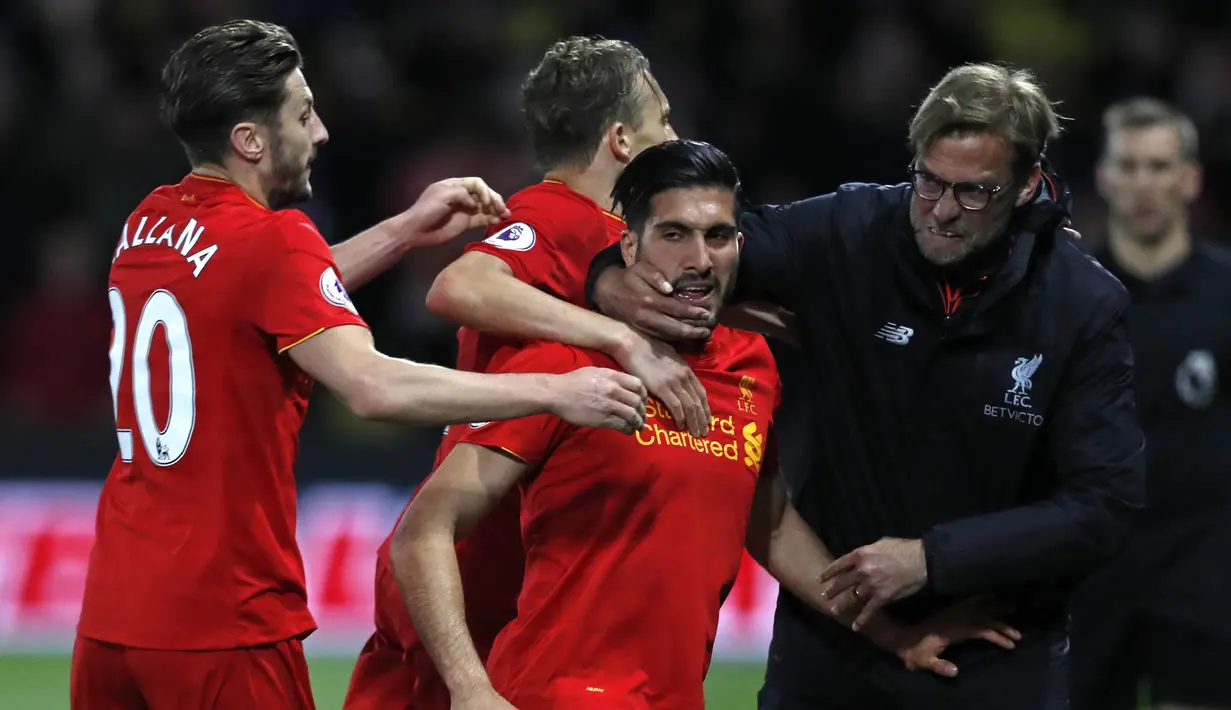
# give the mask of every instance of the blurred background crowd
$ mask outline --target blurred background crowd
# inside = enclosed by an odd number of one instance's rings
[[[8,0],[0,5],[0,160],[6,169],[3,192],[8,297],[0,303],[0,449],[6,452],[1,476],[103,479],[114,453],[106,356],[110,322],[105,294],[106,271],[125,216],[151,188],[180,180],[188,165],[172,136],[157,123],[158,71],[173,47],[204,25],[243,16],[275,21],[291,28],[306,54],[306,72],[331,139],[313,166],[315,197],[305,209],[333,242],[409,206],[427,184],[442,177],[478,174],[507,196],[537,179],[518,111],[518,84],[552,41],[568,34],[598,33],[631,41],[645,52],[672,105],[673,122],[681,136],[705,139],[727,150],[741,168],[750,200],[779,202],[825,192],[846,181],[900,182],[907,166],[906,126],[915,105],[948,67],[967,61],[997,60],[1032,68],[1068,118],[1066,135],[1048,152],[1077,195],[1076,225],[1092,245],[1104,232],[1102,207],[1092,187],[1103,106],[1130,95],[1149,94],[1171,100],[1197,121],[1206,176],[1205,194],[1194,210],[1194,231],[1217,241],[1231,236],[1231,205],[1222,199],[1231,183],[1231,4],[1126,0],[865,0],[841,3],[826,0],[449,0]],[[320,392],[304,440],[300,479],[383,478],[408,484],[426,473],[440,432],[356,422]],[[435,274],[463,248],[459,243],[413,254],[399,268],[354,295],[385,353],[452,364],[455,328],[427,312],[422,302]]]

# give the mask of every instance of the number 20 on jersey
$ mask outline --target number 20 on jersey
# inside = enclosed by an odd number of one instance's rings
[[[121,461],[132,462],[134,452],[134,436],[140,439],[151,462],[159,466],[171,466],[182,458],[191,440],[196,418],[196,393],[191,341],[184,311],[172,293],[162,289],[153,292],[142,306],[131,343],[127,342],[127,313],[121,291],[112,287],[108,294],[114,329],[109,353],[110,365],[110,385],[113,401],[113,410],[117,418],[117,432]],[[169,409],[165,426],[161,426],[155,417],[149,356],[159,324],[163,329],[169,353]],[[136,429],[119,428],[120,384],[124,367],[131,364],[131,393]],[[126,362],[125,357],[131,351],[131,362]]]

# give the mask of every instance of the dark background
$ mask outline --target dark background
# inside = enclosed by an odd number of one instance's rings
[[[188,167],[175,141],[156,121],[157,74],[172,48],[205,25],[241,16],[287,24],[307,55],[306,73],[331,136],[313,168],[316,197],[306,210],[334,242],[409,206],[427,184],[443,177],[478,174],[507,196],[536,179],[518,113],[518,85],[553,40],[574,33],[598,33],[631,41],[644,51],[671,102],[680,136],[710,140],[735,157],[753,201],[786,201],[830,190],[845,181],[899,182],[907,165],[906,126],[914,106],[950,66],[968,61],[998,60],[1034,69],[1071,122],[1049,154],[1077,192],[1077,225],[1092,245],[1102,233],[1102,208],[1091,186],[1102,108],[1111,101],[1146,92],[1173,101],[1198,121],[1207,181],[1194,223],[1198,233],[1225,238],[1231,215],[1225,196],[1231,183],[1231,4],[1174,2],[966,0],[826,2],[822,0],[681,0],[654,2],[450,0],[444,3],[311,0],[7,0],[0,8],[0,162],[3,166],[4,293],[0,306],[0,477],[103,480],[116,450],[106,373],[110,320],[105,289],[106,270],[124,217],[155,186],[178,181]],[[407,485],[426,474],[440,431],[358,422],[319,391],[303,440],[300,480],[374,479]],[[455,328],[426,312],[422,300],[435,274],[461,250],[463,241],[413,255],[391,273],[353,295],[386,353],[444,364],[453,363]]]

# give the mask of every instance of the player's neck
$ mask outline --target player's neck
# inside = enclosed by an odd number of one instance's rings
[[[1191,237],[1186,224],[1180,223],[1171,229],[1162,239],[1155,243],[1144,243],[1130,238],[1113,225],[1110,230],[1108,243],[1111,254],[1119,266],[1126,272],[1137,278],[1147,281],[1156,279],[1175,268],[1187,258],[1191,251]]]
[[[547,172],[544,178],[557,181],[562,183],[571,189],[595,201],[602,209],[610,211],[613,207],[610,194],[615,182],[614,176],[607,175],[601,170],[591,167],[583,169],[559,168]]]
[[[202,164],[193,167],[192,172],[199,175],[228,181],[243,191],[250,197],[263,206],[268,207],[269,203],[259,179],[255,174],[246,171],[230,170],[220,165],[214,164]]]

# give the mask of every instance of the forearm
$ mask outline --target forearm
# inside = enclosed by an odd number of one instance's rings
[[[451,694],[455,698],[491,690],[491,683],[468,630],[465,617],[463,593],[453,533],[450,529],[440,529],[429,532],[408,532],[402,537],[396,537],[390,550],[393,571],[405,605],[410,614],[417,632]]]
[[[517,279],[506,267],[485,267],[452,271],[453,267],[441,274],[428,296],[428,307],[437,315],[475,330],[520,340],[546,340],[596,350],[618,357],[634,336],[632,329],[625,324],[598,313],[581,308],[555,297]],[[487,255],[474,255],[494,259]]]
[[[331,248],[332,255],[343,284],[349,289],[358,288],[385,271],[398,261],[414,246],[413,240],[406,237],[409,229],[404,215],[398,215],[383,221]]]
[[[1006,586],[1075,580],[1089,572],[1111,556],[1119,547],[1128,531],[1128,520],[1134,510],[1122,501],[1084,494],[1062,496],[1054,500],[943,524],[932,529],[923,537],[929,582],[937,593],[950,596],[962,596],[990,591]]]
[[[553,376],[534,374],[480,374],[402,360],[379,355],[379,359],[362,369],[360,375],[366,381],[353,389],[361,393],[361,399],[348,403],[353,411],[366,418],[392,420],[418,425],[433,425],[504,420],[553,412],[553,392],[549,382]]]

